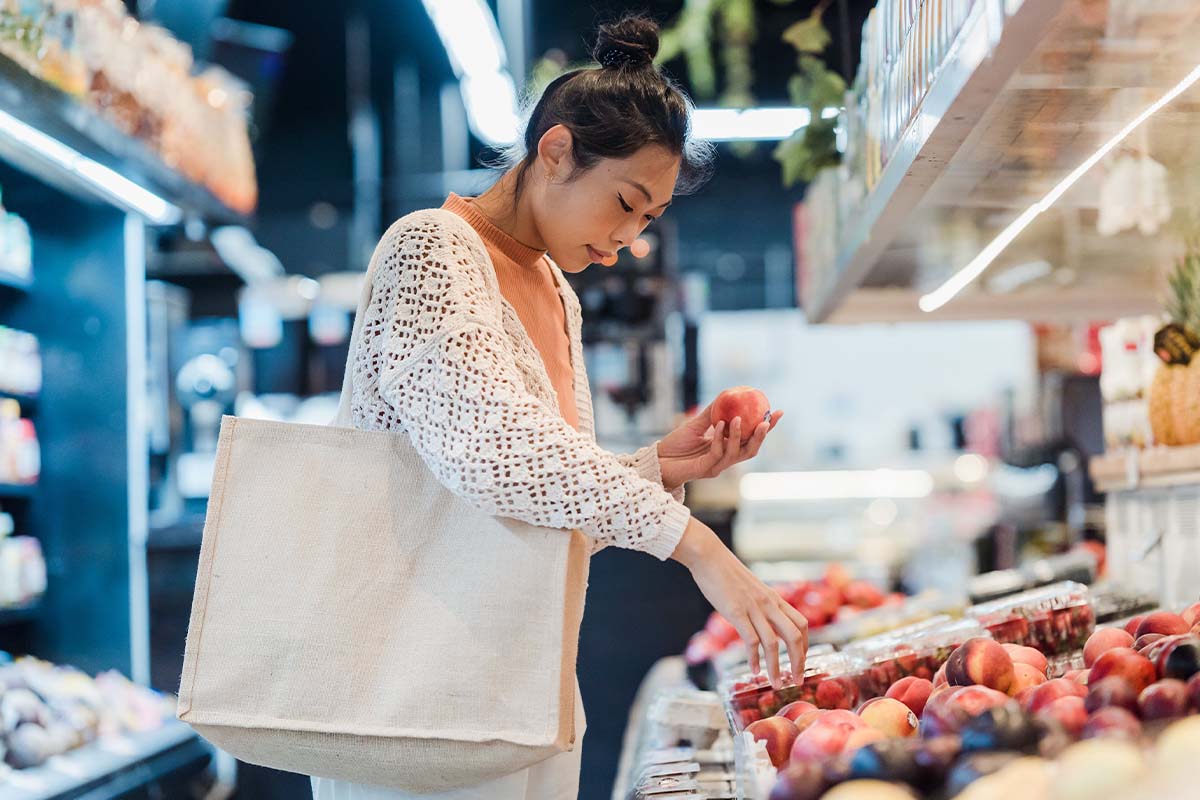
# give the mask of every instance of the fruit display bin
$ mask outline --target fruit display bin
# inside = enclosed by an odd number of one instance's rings
[[[974,618],[955,620],[942,616],[848,645],[844,652],[862,660],[866,666],[859,678],[859,687],[863,698],[883,696],[890,686],[905,677],[913,676],[931,681],[940,666],[946,662],[953,650],[971,638],[982,637],[990,638],[989,632]]]
[[[972,607],[967,610],[967,617],[977,620],[997,642],[1018,644],[1036,648],[1049,657],[1073,652],[1082,648],[1094,630],[1096,618],[1087,587],[1081,584],[1067,581]]]
[[[831,653],[809,658],[802,678],[798,683],[790,672],[782,673],[780,689],[773,688],[765,674],[744,675],[737,680],[727,681],[722,687],[721,694],[724,699],[730,722],[736,732],[740,732],[753,722],[772,716],[785,706],[793,702],[804,701],[824,709],[851,709],[856,707],[862,698],[859,684],[867,664],[855,656],[842,653]]]

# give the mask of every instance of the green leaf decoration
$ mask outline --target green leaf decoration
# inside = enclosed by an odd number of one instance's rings
[[[793,24],[783,33],[783,39],[802,53],[820,54],[824,51],[832,39],[822,22],[823,6],[818,6],[808,17]]]

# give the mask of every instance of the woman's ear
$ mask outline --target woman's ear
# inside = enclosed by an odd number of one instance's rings
[[[573,170],[572,150],[573,146],[573,137],[569,129],[560,123],[548,129],[542,136],[538,144],[538,157],[542,164],[548,179],[553,182],[567,178]]]

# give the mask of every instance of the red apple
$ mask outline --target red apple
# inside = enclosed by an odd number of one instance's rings
[[[741,434],[743,441],[750,440],[756,427],[764,421],[770,421],[770,404],[766,396],[760,391],[748,386],[740,386],[722,391],[712,403],[709,421],[714,425],[721,421],[725,422],[727,431],[735,418],[740,418],[742,422]]]
[[[1089,679],[1089,683],[1096,683],[1111,675],[1118,676],[1129,682],[1132,688],[1138,693],[1154,682],[1157,676],[1153,662],[1129,648],[1118,647],[1107,651],[1100,656],[1092,667]]]
[[[1091,685],[1085,700],[1085,705],[1088,712],[1094,712],[1106,707],[1117,707],[1122,708],[1132,713],[1138,713],[1138,694],[1128,682],[1118,676],[1111,676]]]
[[[888,689],[886,697],[899,700],[909,707],[913,713],[920,717],[933,690],[933,684],[928,680],[912,676],[908,676],[899,680]]]
[[[949,684],[962,686],[973,685],[980,685],[1002,692],[1009,691],[1015,679],[1014,665],[1012,659],[1000,644],[990,639],[978,637],[968,640],[952,652],[946,664],[946,676]]]
[[[1143,618],[1138,626],[1135,638],[1150,633],[1160,633],[1165,635],[1182,634],[1187,633],[1191,627],[1180,615],[1169,612],[1162,611],[1152,613]]]
[[[1057,699],[1044,706],[1038,713],[1039,717],[1045,716],[1056,720],[1073,736],[1079,737],[1088,719],[1088,715],[1083,698],[1075,696],[1065,696]]]
[[[754,739],[765,743],[767,752],[773,765],[778,769],[788,762],[792,747],[800,732],[795,724],[789,719],[775,716],[752,723],[746,730]]]
[[[787,718],[794,723],[797,719],[806,714],[818,710],[816,706],[811,703],[804,701],[796,701],[785,706],[778,711],[775,716]]]
[[[1135,741],[1140,738],[1142,731],[1141,725],[1137,718],[1127,710],[1117,707],[1107,707],[1097,711],[1090,716],[1082,732],[1082,739],[1115,737]]]
[[[1023,663],[1032,666],[1045,675],[1048,668],[1048,662],[1044,654],[1034,648],[1010,643],[1006,643],[1001,645],[1009,655],[1015,664]]]
[[[1134,637],[1120,628],[1099,628],[1088,639],[1084,648],[1084,662],[1086,667],[1090,668],[1103,653],[1116,647],[1130,648],[1134,643]]]
[[[1150,685],[1139,695],[1138,704],[1142,719],[1147,720],[1168,719],[1183,716],[1187,713],[1189,704],[1187,686],[1183,681],[1172,679],[1164,679]]]

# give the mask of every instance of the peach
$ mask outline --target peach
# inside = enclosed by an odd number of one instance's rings
[[[711,424],[715,426],[719,422],[725,422],[727,431],[735,418],[741,418],[741,439],[747,442],[752,436],[756,427],[770,418],[770,404],[766,396],[760,391],[748,386],[739,386],[721,392],[712,403],[710,415]]]
[[[794,721],[799,731],[803,732],[823,716],[827,712],[820,710],[815,710],[803,714]]]
[[[1138,634],[1136,632],[1141,622],[1145,617],[1145,615],[1137,615],[1128,620],[1125,625],[1124,628],[1128,633],[1136,638]]]
[[[922,713],[927,702],[933,691],[933,684],[928,680],[916,677],[911,676],[900,679],[888,689],[886,696],[900,701],[910,708],[912,712],[919,717]]]
[[[818,721],[819,724],[841,726],[848,726],[854,729],[866,727],[866,723],[858,715],[851,711],[840,709],[825,711]]]
[[[1102,628],[1095,631],[1088,639],[1084,648],[1084,662],[1086,667],[1090,668],[1103,653],[1117,647],[1131,648],[1135,641],[1133,636],[1119,628]]]
[[[795,724],[789,719],[775,716],[752,723],[746,730],[757,741],[764,742],[769,757],[772,763],[777,769],[783,766],[789,759],[792,747],[800,732]]]
[[[1036,713],[1061,697],[1074,696],[1082,698],[1086,695],[1087,689],[1072,681],[1061,678],[1050,680],[1035,688],[1025,699],[1023,706],[1027,712]]]
[[[1180,634],[1187,633],[1191,627],[1180,615],[1169,612],[1162,611],[1149,614],[1142,619],[1135,634],[1135,638],[1150,633],[1160,633],[1166,635]]]
[[[1135,691],[1139,693],[1156,680],[1157,676],[1153,663],[1149,659],[1129,648],[1118,647],[1103,653],[1092,667],[1089,679],[1089,683],[1097,683],[1112,674],[1127,681]]]
[[[1187,686],[1183,681],[1167,678],[1152,684],[1142,691],[1138,698],[1138,706],[1143,720],[1169,719],[1187,715],[1189,702]]]
[[[955,690],[947,699],[947,704],[964,712],[970,717],[976,716],[992,708],[1002,705],[1010,699],[1007,695],[1002,692],[983,686],[967,686]]]
[[[780,772],[770,795],[770,800],[818,800],[827,787],[822,766],[815,762],[794,762]]]
[[[946,664],[946,676],[950,684],[959,686],[980,685],[1002,692],[1008,692],[1015,679],[1014,665],[1012,659],[1000,644],[990,639],[979,637],[968,640],[952,652]]]
[[[839,712],[835,711],[825,714],[798,735],[793,745],[790,759],[800,762],[822,760],[841,752],[850,734],[866,724],[851,712]],[[836,715],[840,713],[845,713],[851,720]]]
[[[1040,685],[1048,680],[1044,672],[1027,663],[1021,662],[1014,664],[1014,681],[1009,691],[1014,696],[1027,688]]]
[[[1023,663],[1035,667],[1045,676],[1048,668],[1048,661],[1044,654],[1035,648],[1009,643],[1004,643],[1003,647],[1015,664]]]
[[[852,709],[858,705],[860,697],[860,692],[858,687],[851,678],[835,677],[823,680],[817,687],[815,694],[816,705],[823,709]]]
[[[1040,717],[1049,717],[1059,722],[1067,732],[1076,737],[1081,733],[1088,719],[1088,715],[1083,698],[1076,696],[1065,696],[1057,699],[1044,706],[1037,714]]]
[[[946,664],[942,664],[935,673],[931,683],[935,689],[949,685],[946,675]]]
[[[1137,638],[1131,648],[1140,652],[1151,645],[1164,638],[1164,634],[1146,634]]]
[[[1090,670],[1086,669],[1075,669],[1064,673],[1063,678],[1070,680],[1085,686],[1088,684]]]
[[[897,699],[885,697],[873,700],[861,708],[858,714],[867,725],[890,737],[908,737],[916,733],[918,726],[918,719],[915,713],[904,703]]]
[[[1197,602],[1185,609],[1180,614],[1181,618],[1191,627],[1195,626],[1200,620],[1200,602]]]
[[[775,716],[782,717],[790,720],[794,723],[797,719],[806,714],[818,710],[816,706],[811,703],[804,701],[796,701],[785,706],[778,711]]]
[[[1095,712],[1106,707],[1118,707],[1135,714],[1138,710],[1138,693],[1134,691],[1128,682],[1116,676],[1111,676],[1091,685],[1085,702],[1086,709],[1090,712]]]
[[[843,747],[843,752],[851,752],[866,746],[883,740],[887,738],[887,733],[873,727],[867,727],[855,730],[848,736]]]
[[[1141,724],[1135,716],[1125,709],[1116,707],[1101,708],[1090,716],[1082,732],[1083,739],[1115,737],[1135,741],[1140,738],[1142,731]]]

